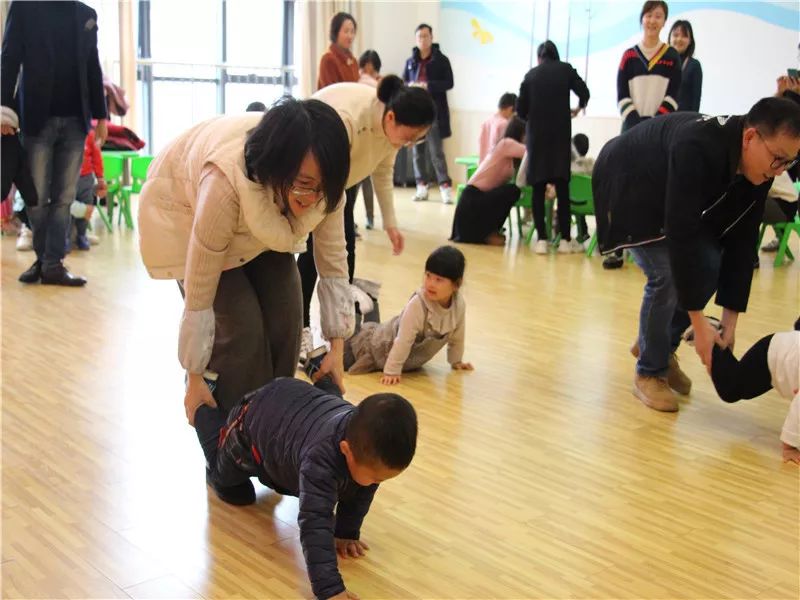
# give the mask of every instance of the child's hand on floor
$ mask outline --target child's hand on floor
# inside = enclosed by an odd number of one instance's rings
[[[456,362],[451,365],[452,369],[455,370],[474,370],[474,368],[472,364],[467,362]]]
[[[392,385],[399,384],[401,380],[401,375],[391,375],[383,374],[381,378],[381,383],[385,385]]]
[[[366,543],[360,540],[345,539],[341,538],[336,538],[335,541],[337,553],[341,558],[349,558],[347,557],[358,558],[364,556],[365,552],[369,547]]]
[[[359,596],[349,590],[345,590],[345,591],[338,594],[329,598],[328,600],[360,600]]]
[[[783,462],[793,462],[800,465],[800,450],[782,441],[782,452]]]

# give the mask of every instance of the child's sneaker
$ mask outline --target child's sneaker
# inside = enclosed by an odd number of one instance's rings
[[[32,231],[28,227],[23,224],[20,230],[16,243],[16,249],[19,251],[28,251],[33,250],[33,236]]]
[[[310,352],[314,349],[313,340],[313,336],[310,327],[304,327],[301,334],[300,352],[299,350],[301,367],[302,367]]]
[[[90,250],[90,243],[86,235],[80,236],[80,235],[76,237],[76,246],[79,250],[86,251]]]
[[[682,335],[682,339],[690,346],[694,346],[694,340],[695,336],[694,333],[693,326],[690,325],[684,332]],[[709,323],[717,332],[721,334],[723,329],[720,320],[715,317],[706,315],[705,318]]]
[[[412,199],[412,200],[416,202],[423,201],[428,201],[428,186],[425,184],[419,184],[419,182],[416,186],[416,191]]]
[[[327,353],[327,347],[321,346],[311,351],[305,361],[303,366],[303,370],[307,376],[313,383],[314,377],[319,370],[322,362]]]
[[[549,250],[549,243],[545,240],[538,240],[535,244],[534,248],[534,252],[541,255],[548,254]]]
[[[98,236],[91,233],[87,233],[85,237],[86,237],[91,246],[98,245],[100,240]]]
[[[453,204],[452,187],[448,184],[440,185],[439,189],[443,204]]]

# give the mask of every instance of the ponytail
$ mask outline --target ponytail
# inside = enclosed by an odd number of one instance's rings
[[[390,109],[395,115],[396,122],[400,125],[415,127],[427,127],[433,123],[435,116],[435,109],[433,100],[428,92],[420,87],[408,87],[397,75],[387,75],[380,80],[377,90],[378,99],[385,104],[384,116]]]

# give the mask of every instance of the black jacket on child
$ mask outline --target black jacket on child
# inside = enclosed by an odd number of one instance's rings
[[[717,304],[739,312],[746,311],[751,282],[760,222],[771,180],[755,186],[737,172],[740,161],[744,116],[704,117],[695,113],[679,112],[647,120],[607,143],[600,152],[593,171],[593,187],[600,251],[609,253],[624,247],[639,246],[666,239],[669,249],[671,267],[681,306],[688,311],[704,309],[706,299],[701,291],[707,288],[702,282],[717,281]],[[707,263],[698,259],[709,244],[721,252],[720,272],[709,272]]]
[[[356,407],[339,396],[329,394],[303,381],[292,378],[279,378],[246,396],[243,402],[248,405],[244,420],[244,427],[252,446],[251,450],[259,466],[257,474],[261,482],[280,493],[300,497],[298,518],[301,542],[313,591],[317,598],[328,598],[344,591],[345,587],[338,570],[334,538],[359,539],[361,524],[368,511],[378,486],[360,486],[351,477],[339,444],[344,439],[347,425]],[[231,412],[229,423],[240,409],[238,405]]]
[[[433,43],[430,61],[426,67],[427,89],[434,101],[441,138],[443,139],[451,136],[451,131],[449,107],[446,92],[454,87],[453,74],[449,59],[439,49],[439,44]],[[408,84],[417,81],[420,65],[420,50],[415,46],[412,51],[412,55],[406,62],[403,75],[404,81]]]

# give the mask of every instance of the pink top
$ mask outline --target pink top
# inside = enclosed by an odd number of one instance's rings
[[[514,173],[513,159],[522,158],[525,153],[525,145],[510,138],[502,138],[488,155],[485,160],[481,161],[477,170],[467,183],[483,191],[488,191],[510,181]]]
[[[509,120],[497,113],[482,124],[479,142],[479,159],[481,163],[502,138],[508,125]]]

